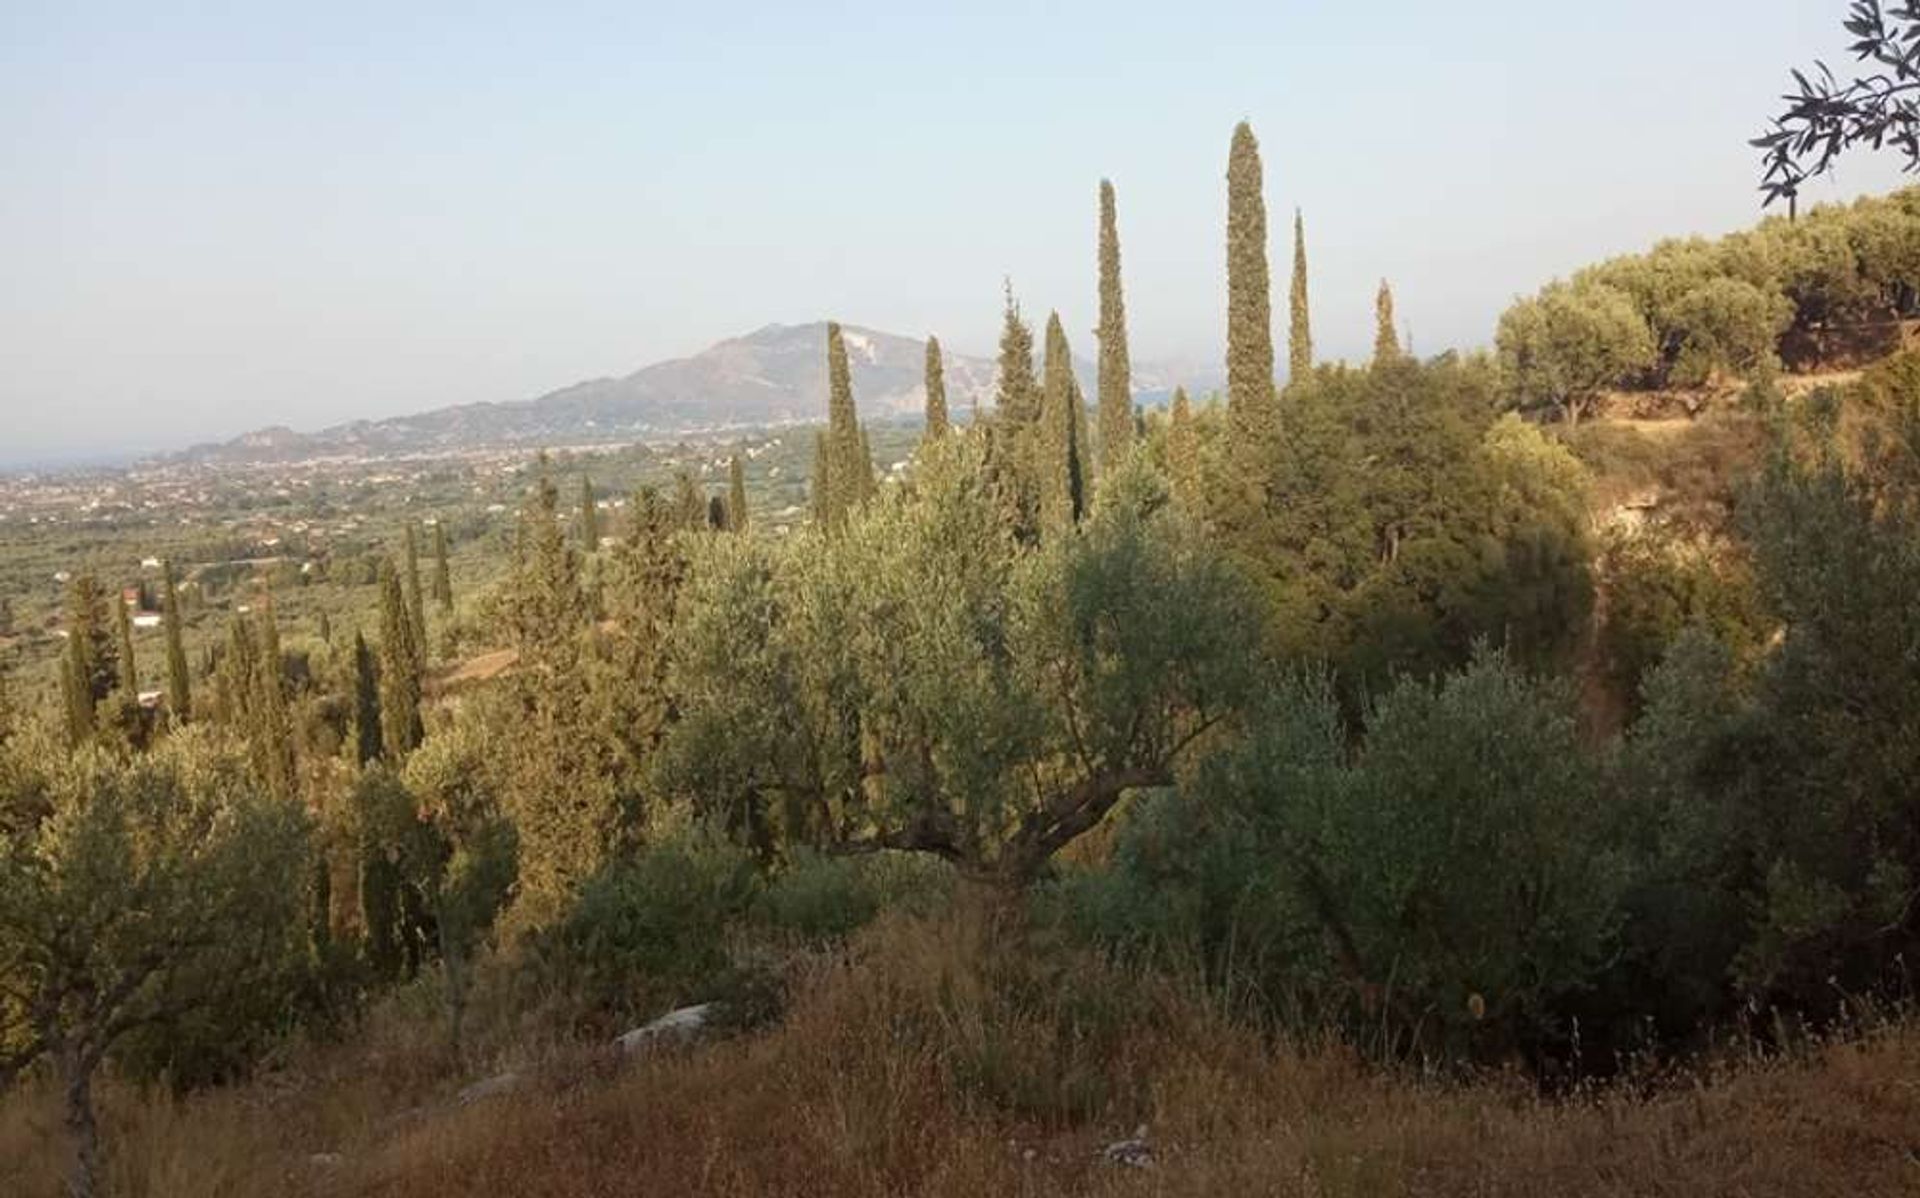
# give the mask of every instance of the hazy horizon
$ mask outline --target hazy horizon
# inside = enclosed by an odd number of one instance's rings
[[[1632,0],[1605,11],[1544,12],[1516,1],[1445,12],[1400,2],[1373,7],[1362,23],[1288,3],[1248,12],[1189,4],[1170,27],[1159,9],[1064,5],[1040,15],[988,4],[958,17],[909,11],[760,8],[640,14],[616,6],[418,16],[367,5],[163,16],[136,5],[12,5],[0,18],[0,254],[0,405],[10,416],[0,461],[94,458],[184,445],[278,423],[302,429],[476,401],[512,401],[683,355],[767,324],[837,318],[991,355],[1005,275],[1031,314],[1059,308],[1079,354],[1093,352],[1095,190],[1101,176],[1116,182],[1133,353],[1142,361],[1218,361],[1224,333],[1223,172],[1233,122],[1248,118],[1261,138],[1280,308],[1295,205],[1305,209],[1317,349],[1329,359],[1367,352],[1373,289],[1386,276],[1420,352],[1484,344],[1503,305],[1558,274],[1667,236],[1722,233],[1758,219],[1757,156],[1744,142],[1762,128],[1794,65],[1847,59],[1831,6],[1714,3],[1677,7]],[[1802,197],[1809,206],[1897,186],[1896,156],[1856,155]]]

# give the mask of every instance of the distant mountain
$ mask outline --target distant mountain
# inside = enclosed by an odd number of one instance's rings
[[[526,401],[459,405],[411,416],[351,422],[307,434],[278,426],[249,433],[224,443],[194,447],[181,457],[210,462],[257,462],[333,456],[371,456],[457,450],[494,446],[577,445],[822,421],[827,408],[826,322],[770,326],[724,341],[693,356],[660,362],[619,378],[591,379]],[[864,419],[881,419],[917,415],[923,408],[924,341],[847,324],[843,329],[856,397]],[[990,408],[998,370],[994,361],[947,352],[944,360],[949,407],[961,418],[974,403]],[[1148,403],[1172,386],[1161,372],[1143,364],[1135,369],[1136,392]],[[1093,394],[1092,365],[1077,359],[1075,368],[1090,399]]]

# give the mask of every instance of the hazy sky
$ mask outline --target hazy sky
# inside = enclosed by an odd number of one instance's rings
[[[1842,0],[1495,2],[1040,4],[645,3],[567,4],[0,2],[0,460],[89,449],[170,446],[277,422],[304,428],[467,401],[513,399],[685,353],[763,324],[836,317],[990,353],[1005,273],[1033,315],[1058,306],[1079,351],[1092,352],[1096,180],[1116,181],[1135,357],[1218,360],[1223,340],[1224,161],[1233,122],[1250,118],[1263,143],[1283,336],[1287,216],[1306,210],[1317,345],[1328,357],[1366,353],[1376,281],[1389,276],[1419,352],[1486,343],[1500,307],[1554,275],[1669,234],[1725,232],[1758,216],[1750,148],[1794,64],[1842,56]],[[1892,161],[1855,156],[1810,199],[1842,198],[1898,184]]]

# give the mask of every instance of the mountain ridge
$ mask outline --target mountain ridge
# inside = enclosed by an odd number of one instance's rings
[[[523,446],[610,444],[655,438],[822,422],[827,409],[826,320],[796,324],[773,323],[718,341],[695,354],[656,361],[625,375],[583,379],[523,400],[466,402],[399,416],[349,421],[306,433],[276,424],[165,456],[164,460],[233,463],[341,456],[384,456]],[[864,420],[916,418],[924,406],[924,341],[862,325],[842,324],[855,395]],[[999,371],[991,359],[947,352],[944,356],[948,403],[958,416],[974,406],[990,409]],[[1149,404],[1172,388],[1151,365],[1135,365],[1136,396]],[[1074,365],[1086,394],[1093,395],[1093,365],[1078,356]],[[1187,370],[1204,381],[1210,372]]]

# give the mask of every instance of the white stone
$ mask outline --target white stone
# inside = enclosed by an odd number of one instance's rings
[[[714,1012],[714,1004],[706,1003],[675,1010],[639,1028],[631,1030],[616,1038],[615,1043],[623,1052],[630,1055],[649,1050],[660,1042],[681,1042],[692,1038],[705,1029]]]

